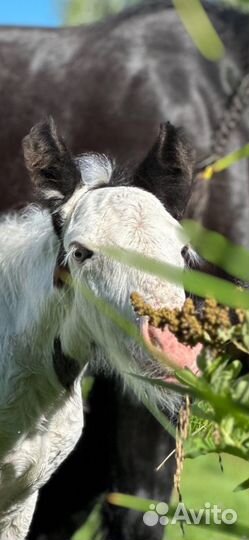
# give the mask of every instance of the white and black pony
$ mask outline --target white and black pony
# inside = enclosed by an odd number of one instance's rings
[[[213,139],[227,141],[223,148],[225,152],[243,145],[249,138],[249,116],[241,98],[240,86],[249,69],[248,62],[249,40],[248,36],[249,18],[245,15],[210,2],[203,2],[226,48],[225,57],[216,64],[202,58],[187,34],[170,2],[166,0],[154,0],[128,10],[101,23],[85,27],[53,29],[29,28],[1,28],[0,33],[0,56],[1,60],[0,141],[1,154],[0,171],[1,198],[0,205],[2,210],[23,206],[35,197],[31,183],[24,169],[20,142],[32,125],[45,115],[54,113],[74,153],[89,151],[111,153],[120,163],[140,164],[153,142],[160,122],[169,118],[178,125],[184,125],[190,135],[196,149],[198,162],[213,152]],[[152,417],[134,398],[122,391],[118,380],[98,374],[91,393],[89,406],[85,413],[85,433],[75,450],[41,493],[30,537],[32,540],[45,532],[52,540],[54,531],[61,539],[69,537],[100,495],[113,490],[146,496],[160,500],[169,498],[175,461],[169,461],[166,470],[155,474],[154,468],[172,448],[173,442]],[[197,195],[205,189],[205,197],[193,197],[188,214],[202,220],[206,226],[225,234],[235,242],[249,245],[248,232],[248,162],[244,160],[224,174],[218,175],[213,183],[197,186]],[[149,534],[151,540],[161,538],[162,526],[156,526],[146,531],[140,515],[135,512],[103,504],[103,515],[107,538],[137,540]],[[136,185],[154,193],[166,205],[170,200],[172,212],[176,186],[165,197],[163,177],[159,175],[155,181],[152,174],[146,178],[136,175]],[[226,119],[237,96],[242,113],[232,132]],[[81,489],[84,476],[86,489]],[[148,436],[155,444],[148,444]]]
[[[156,306],[181,307],[185,298],[184,289],[113,260],[100,250],[110,246],[129,249],[184,268],[184,240],[179,224],[155,196],[132,185],[138,175],[144,179],[154,170],[155,181],[159,170],[170,190],[175,186],[174,208],[181,210],[191,187],[193,167],[192,151],[181,132],[169,124],[162,126],[154,146],[139,168],[128,175],[120,172],[117,166],[104,155],[89,153],[74,159],[56,129],[55,123],[51,120],[36,125],[24,140],[24,152],[26,164],[37,191],[37,204],[30,204],[21,211],[5,213],[0,221],[0,344],[1,350],[0,373],[0,540],[23,540],[27,535],[39,490],[73,449],[81,435],[83,420],[81,382],[84,366],[93,364],[96,370],[117,374],[138,399],[147,399],[150,404],[174,411],[179,401],[176,395],[151,386],[133,376],[140,375],[167,378],[173,369],[159,364],[139,340],[140,333],[150,335],[149,322],[137,320],[130,301],[132,290],[141,293],[146,301]],[[137,325],[137,337],[126,333],[116,322],[116,312]],[[188,367],[196,357],[197,351],[179,344]],[[110,315],[103,304],[103,300],[113,310]],[[101,406],[105,409],[105,398]],[[155,339],[155,329],[151,338]],[[167,354],[167,345],[163,349]]]

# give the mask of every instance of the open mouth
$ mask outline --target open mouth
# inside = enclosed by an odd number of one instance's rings
[[[142,336],[152,355],[158,356],[159,352],[161,361],[163,361],[165,356],[165,364],[167,368],[168,374],[166,373],[163,379],[168,382],[178,382],[174,376],[174,371],[181,369],[188,369],[196,375],[199,375],[199,370],[197,364],[197,359],[203,345],[198,344],[193,347],[180,343],[174,334],[165,326],[163,329],[154,327],[149,323],[148,317],[141,317],[140,322],[140,327]]]

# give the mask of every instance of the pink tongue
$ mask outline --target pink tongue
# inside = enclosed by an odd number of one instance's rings
[[[193,347],[180,343],[177,339],[174,334],[169,331],[167,327],[163,329],[152,327],[144,317],[141,322],[141,331],[143,337],[150,347],[154,347],[162,353],[165,353],[166,358],[164,358],[170,362],[172,368],[180,369],[183,368],[188,367],[193,373],[198,374],[197,357],[203,347],[200,343]]]

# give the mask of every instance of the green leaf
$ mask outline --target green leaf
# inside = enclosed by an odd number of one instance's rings
[[[126,374],[136,378],[148,383],[149,384],[153,386],[161,387],[162,389],[174,391],[182,395],[186,395],[186,393],[190,393],[191,395],[191,389],[186,386],[184,387],[180,385],[162,380],[160,379],[153,379],[145,376],[134,374],[136,373],[128,373]],[[196,396],[195,392],[192,392],[192,395]]]
[[[182,284],[187,291],[202,297],[211,297],[216,299],[219,303],[227,305],[233,308],[240,307],[240,308],[249,309],[249,292],[241,289],[234,285],[222,279],[207,275],[195,270],[182,270],[173,265],[150,258],[132,251],[114,247],[102,247],[99,251],[123,264],[136,268],[145,272],[156,276],[169,282],[177,284]]]
[[[191,244],[204,259],[218,266],[233,276],[246,281],[249,281],[249,251],[242,246],[235,245],[228,240],[223,236],[213,231],[209,231],[200,224],[191,220],[184,220],[182,223],[184,229],[187,235],[190,239]]]
[[[63,17],[66,21],[67,24],[92,23],[97,20],[101,19],[111,14],[111,13],[115,13],[126,7],[128,5],[134,4],[136,0],[64,0],[62,5],[64,9],[61,8],[61,4],[62,0],[57,0],[60,10],[61,9]]]
[[[233,491],[236,492],[249,489],[249,477],[248,479],[242,482],[242,483],[235,487]]]
[[[222,58],[225,52],[223,44],[220,38],[208,17],[206,12],[201,4],[199,0],[172,0],[181,20],[196,46],[203,55],[209,60],[216,61]]]
[[[233,400],[230,395],[221,395],[213,390],[211,386],[207,384],[203,378],[197,378],[195,387],[191,382],[191,385],[183,387],[176,384],[166,382],[161,380],[153,379],[134,374],[129,374],[132,376],[145,381],[151,385],[156,385],[163,388],[173,390],[184,395],[188,394],[201,400],[209,402],[216,414],[215,420],[219,422],[229,414],[235,417],[237,424],[243,428],[248,426],[249,405]],[[175,373],[178,377],[178,372]]]
[[[83,401],[87,401],[89,398],[94,385],[95,377],[91,376],[84,376],[82,380],[82,393]]]
[[[242,404],[249,406],[249,383],[248,378],[244,377],[242,378],[236,382],[232,390],[232,398]],[[248,419],[248,425],[249,423],[249,417]]]
[[[137,511],[144,512],[148,511],[150,509],[150,505],[152,504],[156,505],[159,501],[152,500],[125,494],[119,493],[110,493],[107,497],[107,501],[111,504],[116,506],[120,506],[125,508],[129,508]]]
[[[191,420],[197,421],[196,420],[194,417],[195,416],[205,421],[213,422],[214,420],[214,416],[210,409],[204,409],[200,402],[197,401],[193,403],[191,409],[192,413]],[[201,424],[202,426],[203,424],[203,423]],[[199,426],[200,427],[200,423]]]
[[[207,167],[204,171],[200,173],[200,177],[205,180],[210,180],[216,174],[229,168],[240,160],[245,159],[249,157],[249,144],[246,145],[239,149],[233,152],[218,160],[211,165]]]
[[[120,493],[112,493],[107,496],[107,501],[111,504],[125,508],[131,509],[142,512],[145,512],[151,509],[150,506],[152,505],[156,506],[160,501],[145,499],[138,497],[133,496]],[[237,535],[238,538],[247,537],[249,534],[249,527],[244,524],[234,524],[229,526],[223,523],[218,524],[210,523],[205,522],[205,516],[203,516],[200,521],[198,528],[205,528],[209,531],[215,532],[217,534],[226,534],[226,537],[232,536],[233,538]],[[168,517],[173,518],[177,507],[172,505],[168,510],[167,515]],[[197,514],[197,511],[194,512]]]

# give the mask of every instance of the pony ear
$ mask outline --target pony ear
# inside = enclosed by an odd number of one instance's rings
[[[51,116],[48,120],[39,123],[35,125],[27,136],[23,139],[23,147],[25,163],[33,182],[42,192],[44,199],[66,199],[71,196],[76,187],[81,181],[81,177],[79,169],[64,141],[59,135],[54,121]]]
[[[194,153],[192,148],[186,139],[183,131],[168,123],[161,124],[158,136],[153,146],[143,161],[138,167],[135,173],[133,184],[152,193],[158,197],[174,218],[180,219],[184,212],[187,203],[190,197],[193,181]]]

